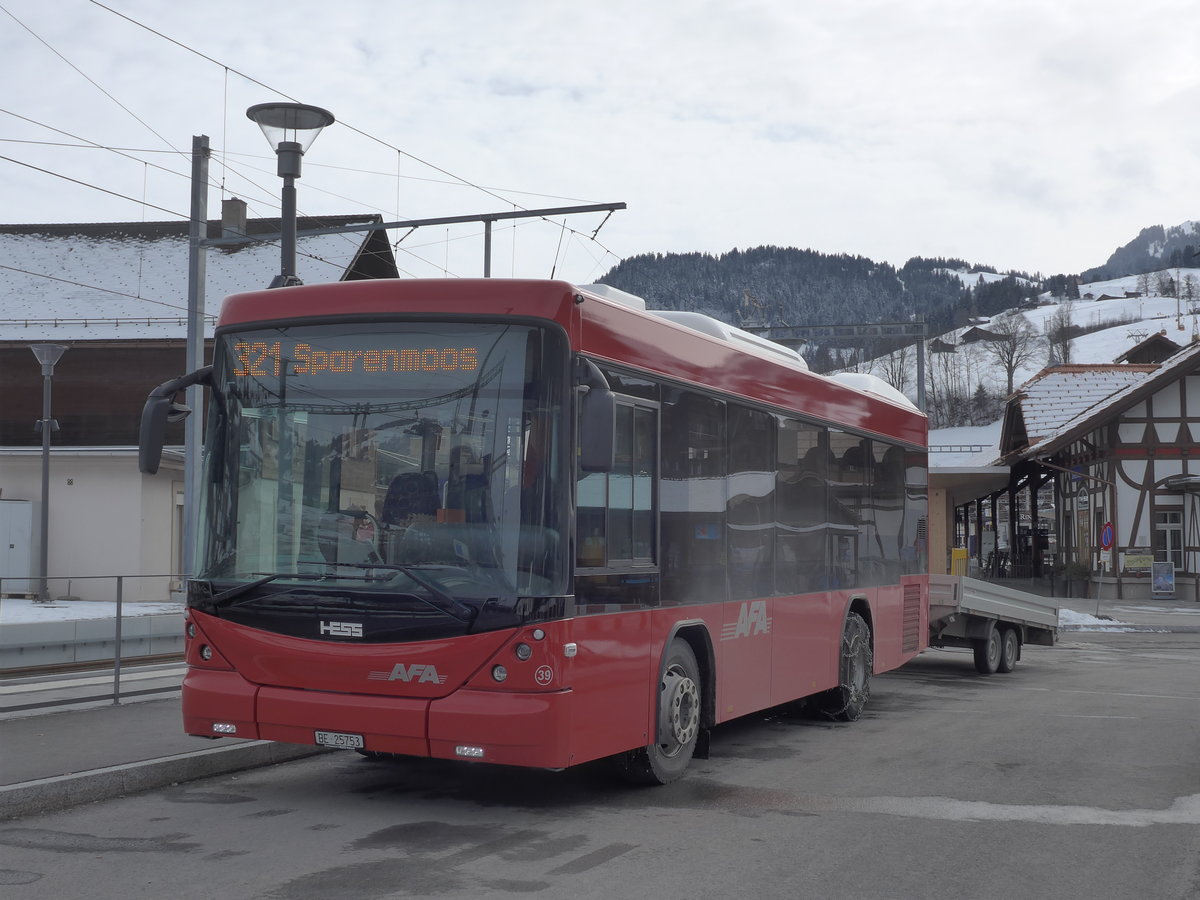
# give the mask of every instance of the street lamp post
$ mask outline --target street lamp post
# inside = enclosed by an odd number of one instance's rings
[[[55,365],[68,348],[58,344],[37,344],[30,347],[42,368],[43,386],[42,418],[36,423],[42,439],[41,496],[40,525],[40,571],[39,602],[46,603],[50,601],[48,583],[49,468],[51,432],[58,429],[57,421],[51,418],[51,401],[52,379]]]
[[[296,241],[297,223],[295,179],[301,176],[301,158],[323,128],[335,122],[333,115],[322,108],[295,103],[265,103],[251,106],[246,116],[258,124],[277,155],[278,164],[277,173],[283,179],[281,219],[281,271],[271,284],[271,288],[302,284],[296,273]]]

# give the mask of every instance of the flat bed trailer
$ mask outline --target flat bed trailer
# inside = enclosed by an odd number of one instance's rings
[[[929,580],[929,647],[963,647],[973,650],[975,666],[980,674],[1010,673],[1020,658],[1022,648],[1026,643],[1052,647],[1057,639],[1059,610],[1054,600],[987,582],[960,576],[930,575]]]

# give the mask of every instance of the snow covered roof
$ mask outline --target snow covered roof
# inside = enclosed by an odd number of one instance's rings
[[[1167,337],[1165,329],[1149,336],[1116,358],[1114,362],[1118,363],[1131,362],[1157,363],[1163,361],[1181,350],[1183,346]]]
[[[1194,343],[1159,366],[1113,366],[1114,369],[1150,369],[1148,373],[1139,378],[1132,378],[1086,408],[1077,411],[1074,416],[1043,432],[1035,440],[1031,434],[1028,447],[1019,454],[1019,458],[1045,457],[1096,427],[1100,422],[1141,401],[1165,385],[1200,367],[1200,343]],[[1056,398],[1063,407],[1078,405],[1072,403],[1069,395]]]
[[[998,444],[1001,432],[1001,420],[981,426],[965,426],[931,429],[928,434],[929,460],[929,469],[946,470],[971,469],[989,466],[998,456]]]
[[[186,335],[189,250],[188,221],[131,223],[0,225],[0,341],[49,341],[183,339]],[[371,231],[297,237],[297,274],[306,284],[336,281],[349,277],[396,277],[395,262],[383,231]],[[225,295],[267,285],[279,270],[279,241],[249,241],[230,247],[210,248],[206,255],[206,336],[211,336],[218,306]],[[376,214],[299,219],[298,229],[379,223],[381,219]],[[248,219],[245,232],[250,235],[278,233],[277,219]],[[220,236],[220,221],[208,222],[208,237]]]
[[[1007,427],[1001,443],[1002,449],[1014,449],[1008,439],[1025,440],[1021,443],[1034,444],[1114,393],[1144,379],[1159,367],[1152,365],[1091,364],[1068,364],[1047,367],[1016,392],[1013,402],[1018,405],[1023,425],[1023,435],[1009,433]]]

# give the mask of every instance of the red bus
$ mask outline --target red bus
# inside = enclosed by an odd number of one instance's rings
[[[207,385],[208,412],[196,576],[189,580],[183,712],[186,733],[354,748],[369,756],[400,754],[557,769],[611,756],[633,780],[665,783],[681,776],[693,756],[705,756],[713,725],[803,697],[837,720],[858,719],[874,674],[899,666],[927,646],[926,418],[890,388],[862,390],[813,373],[788,349],[695,314],[646,311],[642,301],[609,288],[548,280],[365,280],[237,294],[223,301],[211,365],[155,389],[143,415],[141,467],[156,472],[176,393],[191,384]]]

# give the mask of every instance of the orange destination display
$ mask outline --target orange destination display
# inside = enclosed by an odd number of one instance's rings
[[[235,359],[232,373],[238,377],[277,377],[285,372],[294,375],[316,374],[324,372],[346,374],[358,373],[383,374],[406,372],[468,372],[478,369],[479,352],[477,347],[447,347],[352,349],[318,348],[304,342],[286,343],[282,341],[241,341],[233,344]]]

